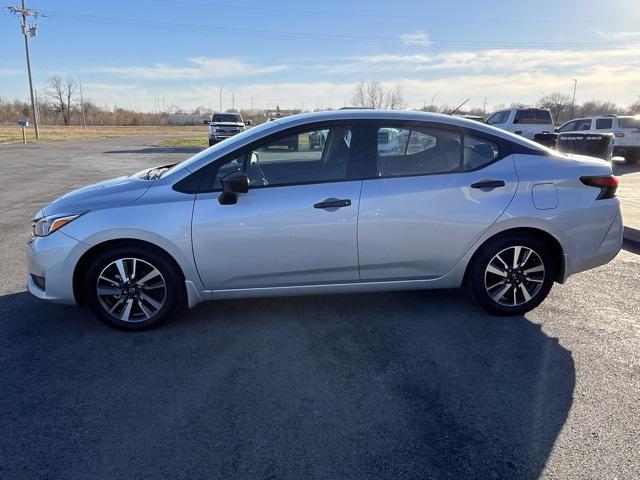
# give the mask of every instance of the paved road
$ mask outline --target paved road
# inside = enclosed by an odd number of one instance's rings
[[[97,321],[84,309],[46,304],[25,293],[22,252],[31,214],[60,193],[80,185],[186,156],[187,152],[147,149],[150,139],[113,139],[32,146],[0,147],[0,241],[0,461],[0,478],[42,478],[91,479],[95,478],[398,479],[408,478],[635,479],[640,471],[640,299],[640,253],[625,250],[607,266],[574,277],[565,285],[555,287],[546,303],[523,318],[501,319],[484,314],[460,291],[417,292],[226,301],[202,305],[155,331],[131,334],[111,330]]]

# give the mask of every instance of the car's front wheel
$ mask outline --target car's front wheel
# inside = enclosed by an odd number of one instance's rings
[[[489,312],[501,315],[521,315],[533,309],[543,301],[551,290],[558,268],[551,250],[540,238],[527,234],[508,234],[491,240],[481,247],[481,251],[472,264],[469,277],[471,290],[476,301]]]
[[[92,312],[107,325],[126,330],[140,330],[156,326],[171,316],[179,306],[181,298],[181,281],[172,262],[159,252],[136,245],[119,245],[107,249],[101,252],[93,259],[86,272],[84,284],[84,297]]]

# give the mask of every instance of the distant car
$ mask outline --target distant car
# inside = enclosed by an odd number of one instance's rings
[[[510,109],[500,110],[490,115],[485,122],[490,125],[525,137],[529,139],[534,139],[536,134],[547,133],[552,133],[555,127],[552,114],[549,109],[515,107]]]
[[[170,317],[183,302],[191,307],[205,300],[276,296],[468,287],[479,304],[497,315],[520,315],[540,305],[555,282],[563,282],[571,275],[609,262],[622,247],[622,222],[611,165],[601,160],[558,153],[523,138],[479,123],[446,115],[404,111],[344,110],[294,116],[263,123],[175,165],[158,167],[77,190],[61,197],[35,215],[27,248],[29,291],[39,298],[69,304],[86,303],[101,320],[114,327],[135,330],[151,327]],[[270,149],[271,145],[288,144],[287,137],[303,138],[317,130],[328,131],[323,150]],[[406,139],[405,148],[388,155],[388,140]]]
[[[636,164],[640,162],[640,116],[629,116],[604,115],[598,116],[579,118],[571,120],[562,125],[557,131],[560,133],[577,132],[606,133],[613,133],[615,137],[614,139],[613,156],[623,156],[628,163]]]
[[[461,117],[467,119],[483,123],[485,123],[485,121],[483,117],[478,115],[470,115],[464,114],[466,115],[461,115]]]
[[[328,131],[326,130],[320,130],[309,133],[309,149],[317,149],[321,150],[324,146],[326,138]]]
[[[209,133],[209,147],[223,140],[231,137],[245,130],[245,123],[241,115],[236,113],[216,113],[211,116],[208,129]]]

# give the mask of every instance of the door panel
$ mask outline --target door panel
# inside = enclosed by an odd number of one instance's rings
[[[358,226],[360,274],[362,280],[371,280],[438,277],[448,273],[489,226],[496,221],[511,201],[517,188],[517,178],[512,155],[479,170],[470,172],[365,180],[363,184],[360,205]],[[470,188],[473,184],[485,180],[500,180],[505,182],[504,186],[491,189]]]
[[[362,180],[250,189],[247,194],[239,194],[236,205],[219,205],[217,192],[198,194],[195,202],[192,225],[193,248],[198,271],[205,286],[210,289],[228,289],[296,285],[353,281],[358,279],[357,242],[357,213]],[[351,200],[350,205],[339,208],[314,208],[315,205],[328,199]]]

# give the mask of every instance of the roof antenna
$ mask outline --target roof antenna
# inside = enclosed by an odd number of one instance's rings
[[[448,114],[451,115],[452,115],[456,112],[470,100],[470,98],[468,98],[452,111]]]

